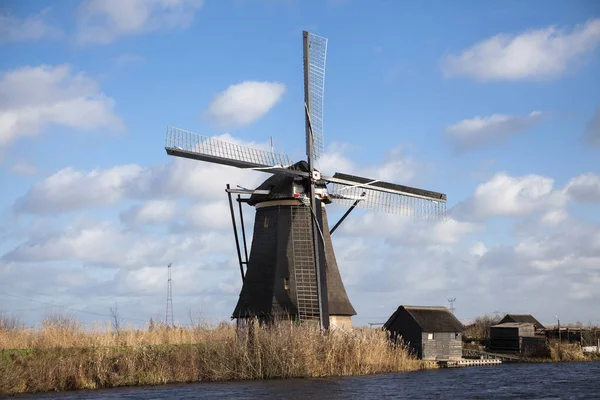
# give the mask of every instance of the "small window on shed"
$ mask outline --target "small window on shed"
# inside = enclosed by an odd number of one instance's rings
[[[434,338],[434,333],[428,333],[427,335],[428,340],[433,340]]]
[[[460,338],[460,334],[461,333],[457,332],[455,334],[455,339],[459,339]]]

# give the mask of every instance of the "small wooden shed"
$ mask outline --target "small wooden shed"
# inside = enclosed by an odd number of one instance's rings
[[[523,348],[523,341],[528,342],[527,338],[535,338],[535,329],[534,324],[530,323],[505,322],[500,324],[494,325],[490,328],[490,340],[489,349],[493,351],[508,352],[522,352]]]
[[[461,322],[445,307],[419,306],[407,306],[401,305],[392,315],[384,325],[384,329],[390,332],[391,338],[395,341],[402,339],[420,360],[454,360],[462,358],[462,333],[464,328]]]
[[[535,330],[544,330],[545,328],[541,323],[530,314],[506,314],[498,324],[501,324],[509,322],[514,323],[528,323],[533,324]]]

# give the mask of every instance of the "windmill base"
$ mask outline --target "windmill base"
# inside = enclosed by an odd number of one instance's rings
[[[351,331],[353,327],[351,316],[330,315],[330,329],[337,330]],[[260,324],[269,324],[273,323],[273,319],[264,319],[260,318],[256,319],[250,318],[236,318],[236,327],[238,331],[243,330],[251,326],[250,321],[256,321]],[[306,321],[303,323],[313,323],[318,325],[318,319],[313,321]],[[285,319],[281,319],[282,321]]]
[[[330,329],[339,329],[348,331],[352,330],[352,324],[351,317],[349,316],[340,316],[330,315]]]

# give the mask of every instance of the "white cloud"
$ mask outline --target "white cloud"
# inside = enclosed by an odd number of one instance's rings
[[[20,175],[34,175],[38,172],[36,166],[23,160],[19,160],[11,165],[10,170],[12,173]]]
[[[590,145],[600,147],[600,106],[597,107],[593,116],[591,120],[587,124],[585,129],[584,138]]]
[[[586,173],[573,178],[568,182],[565,188],[566,193],[574,200],[583,203],[600,203],[600,175],[593,173]]]
[[[367,236],[371,238],[376,237],[383,238],[391,243],[398,244],[441,245],[450,245],[458,243],[467,235],[482,229],[481,225],[449,218],[445,221],[423,220],[409,218],[397,215],[392,215],[382,212],[367,211],[359,217],[355,217],[344,221],[339,230],[345,235],[361,237]]]
[[[226,183],[239,184],[245,187],[256,187],[269,176],[265,173],[179,158],[175,158],[171,162],[146,168],[134,164],[118,166],[107,169],[99,169],[88,172],[77,171],[72,168],[66,168],[34,184],[27,193],[16,200],[15,209],[19,213],[40,214],[51,214],[95,207],[103,207],[115,204],[126,199],[153,200],[165,200],[188,196],[194,199],[213,199],[217,196],[225,196],[224,189]]]
[[[203,5],[203,0],[130,0],[126,1],[116,0],[86,0],[79,6],[77,20],[79,29],[77,38],[80,43],[101,44],[108,44],[120,37],[136,35],[155,31],[181,29],[188,29],[194,20],[195,14]]]
[[[543,211],[555,208],[561,208],[566,204],[567,198],[561,190],[553,190],[554,180],[547,177],[532,174],[519,177],[515,177],[499,172],[488,181],[477,186],[472,197],[460,203],[452,210],[453,214],[465,219],[483,219],[491,217],[523,217],[539,211]]]
[[[186,221],[190,226],[198,229],[213,230],[223,230],[231,227],[231,220],[229,207],[226,199],[224,196],[219,200],[199,203],[194,205],[189,208],[186,214]],[[236,213],[236,218],[240,218],[239,217]]]
[[[35,135],[48,126],[59,125],[81,130],[89,130],[99,128],[107,128],[117,130],[123,129],[122,121],[113,113],[114,100],[101,92],[93,79],[81,73],[73,74],[69,65],[50,66],[43,65],[35,67],[25,67],[5,73],[0,79],[0,151],[20,137]]]
[[[382,164],[375,166],[361,168],[361,171],[367,175],[366,177],[371,178],[378,179],[395,183],[402,183],[410,181],[415,177],[420,167],[412,157],[405,155],[400,147],[396,147],[389,150],[385,157]]]
[[[218,94],[212,101],[205,112],[205,116],[214,123],[220,126],[232,127],[249,125],[265,116],[271,108],[275,106],[280,100],[285,91],[285,87],[282,83],[271,82],[245,81],[241,83],[229,86],[226,90]]]
[[[331,176],[336,172],[359,175],[366,178],[377,179],[401,184],[409,182],[418,174],[422,167],[413,157],[405,153],[403,148],[399,146],[389,149],[384,156],[383,160],[373,165],[359,165],[346,154],[351,146],[335,143],[330,145],[324,155],[317,162],[317,167],[324,175]]]
[[[540,220],[541,223],[547,225],[555,225],[559,223],[563,222],[569,218],[568,213],[563,209],[555,209],[547,211],[545,214],[543,214]]]
[[[136,165],[123,165],[104,170],[95,170],[88,173],[79,172],[69,167],[59,171],[42,181],[35,183],[25,195],[17,200],[15,204],[17,211],[31,213],[48,214],[113,204],[123,199],[132,184],[138,180],[143,169]]]
[[[144,234],[137,231],[123,230],[111,222],[79,219],[63,229],[37,236],[33,235],[27,240],[2,256],[2,262],[38,263],[56,261],[76,261],[93,266],[134,269],[150,266],[164,265],[168,262],[195,262],[200,254],[205,257],[204,264],[209,265],[209,255],[232,251],[232,242],[226,239],[225,233],[206,232],[197,235],[189,234],[184,237],[159,235],[150,233]]]
[[[443,62],[443,71],[446,76],[472,76],[481,81],[500,80],[546,79],[560,76],[570,68],[574,67],[581,58],[596,48],[600,42],[600,19],[591,19],[584,24],[576,26],[571,32],[551,26],[546,28],[529,30],[516,35],[500,34],[479,42],[457,55],[451,54],[444,57]]]
[[[0,15],[0,42],[19,42],[31,40],[46,39],[54,39],[63,35],[62,31],[58,28],[48,23],[46,19],[50,9],[45,9],[38,13],[22,19],[9,15]]]
[[[474,243],[470,249],[469,251],[473,256],[477,257],[481,257],[487,253],[488,249],[483,242],[479,241],[475,243]]]
[[[598,225],[591,223],[565,220],[552,230],[546,230],[539,233],[522,238],[514,247],[514,252],[523,264],[531,268],[548,271],[556,270],[558,268],[567,268],[572,274],[590,269],[600,269],[600,230]]]
[[[121,221],[132,226],[137,226],[149,224],[163,224],[169,222],[174,216],[176,212],[176,202],[171,200],[151,200],[143,204],[138,204],[125,211],[120,214]]]
[[[454,144],[459,149],[471,149],[498,142],[520,133],[535,126],[540,123],[543,117],[542,113],[538,111],[534,111],[525,116],[497,114],[485,117],[477,116],[471,119],[466,119],[461,121],[446,128],[446,135]]]

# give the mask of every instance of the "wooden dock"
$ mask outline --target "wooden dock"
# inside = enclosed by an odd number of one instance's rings
[[[483,358],[477,359],[463,359],[457,360],[439,361],[437,362],[439,367],[442,368],[470,367],[475,366],[483,366],[498,365],[502,364],[502,360],[498,359],[487,359]]]
[[[500,360],[504,362],[519,362],[523,359],[517,354],[498,353],[481,350],[467,349],[463,349],[463,358],[473,358],[496,359]]]

